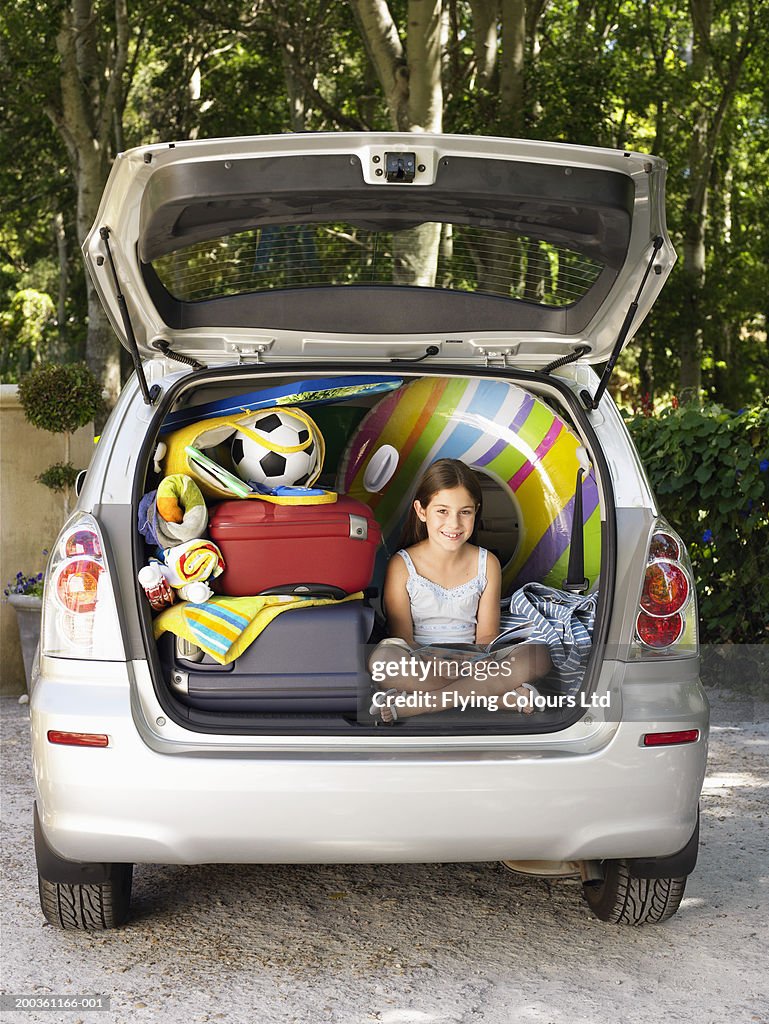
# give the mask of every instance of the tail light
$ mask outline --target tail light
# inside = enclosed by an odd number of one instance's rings
[[[635,625],[635,636],[640,645],[640,653],[697,653],[697,614],[691,566],[684,545],[667,524],[659,522],[649,541],[647,562]]]
[[[44,656],[75,659],[124,660],[122,639],[110,572],[107,565],[100,531],[95,519],[87,513],[77,513],[63,529],[52,551],[47,568],[43,602],[43,617],[41,633],[41,652]]]

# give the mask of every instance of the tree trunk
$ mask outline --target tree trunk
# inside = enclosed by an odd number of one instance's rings
[[[100,21],[92,0],[72,0],[63,8],[61,27],[57,37],[57,49],[60,60],[60,104],[49,104],[47,112],[65,143],[71,162],[77,197],[76,222],[78,239],[81,244],[94,222],[109,169],[111,137],[117,120],[122,120],[124,78],[126,71],[129,39],[126,0],[114,0],[114,33],[108,47],[98,38]],[[119,347],[94,288],[88,284],[88,328],[86,342],[86,361],[102,383],[109,405],[113,404],[120,390]]]
[[[684,316],[680,341],[680,388],[683,399],[699,400],[701,390],[702,330],[701,306],[706,264],[705,233],[708,203],[708,111],[701,101],[697,106],[692,124],[688,153],[689,189],[686,200],[683,250]],[[710,38],[712,23],[712,0],[691,0],[693,30],[690,75],[695,88],[703,83],[708,71]]]
[[[402,42],[386,0],[350,0],[357,23],[386,99],[393,130],[408,130],[408,110],[409,76]]]
[[[732,40],[728,61],[715,69],[711,38],[713,27],[713,0],[690,0],[693,33],[690,75],[693,84],[696,104],[689,148],[689,191],[687,195],[683,253],[684,313],[680,341],[680,383],[683,396],[699,400],[702,380],[701,371],[705,317],[703,307],[706,279],[706,233],[708,214],[710,177],[726,115],[734,97],[745,60],[755,41],[753,26],[753,7],[749,4],[749,19],[739,46]],[[717,104],[711,114],[697,90],[711,75],[721,86]]]
[[[489,88],[496,65],[498,45],[498,32],[497,21],[499,0],[471,0],[470,5],[472,13],[474,49],[477,85],[478,90],[485,90]]]
[[[409,82],[408,107],[408,130],[413,131],[441,132],[442,128],[443,104],[441,74],[442,0],[409,0],[407,42]]]
[[[294,65],[289,54],[283,45],[281,51],[286,88],[290,114],[291,128],[292,132],[304,132],[306,125],[306,108],[304,91],[301,83],[297,78],[294,72]]]
[[[54,214],[53,227],[57,250],[58,268],[57,325],[58,340],[56,357],[58,361],[65,360],[68,353],[67,304],[70,282],[66,235],[64,218],[61,212]]]
[[[399,33],[388,4],[382,0],[351,0],[359,26],[386,97],[392,123],[397,130],[417,132],[441,132],[443,108],[441,45],[443,30],[441,0],[409,0],[407,16],[407,62]],[[431,287],[435,286],[442,226],[438,223],[425,223],[396,233],[393,245],[393,284]]]
[[[512,137],[523,137],[525,129],[525,58],[526,36],[526,0],[502,0],[502,57],[500,77],[500,114],[503,130]]]

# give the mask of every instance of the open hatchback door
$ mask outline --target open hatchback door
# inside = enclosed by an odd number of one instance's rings
[[[84,243],[85,260],[117,333],[137,361],[163,352],[209,365],[237,360],[323,360],[356,355],[362,359],[429,358],[442,362],[543,367],[565,356],[605,364],[634,333],[656,298],[676,258],[664,225],[664,161],[648,155],[530,141],[410,134],[359,133],[299,135],[172,143],[138,148],[117,157],[94,227]]]

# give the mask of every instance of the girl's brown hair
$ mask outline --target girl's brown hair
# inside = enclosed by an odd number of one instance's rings
[[[441,490],[463,487],[470,493],[476,508],[476,519],[470,541],[475,543],[482,504],[482,490],[476,473],[459,460],[445,458],[436,461],[427,469],[417,486],[401,536],[401,547],[407,548],[427,538],[426,524],[418,517],[413,502],[417,500],[424,509],[436,494]]]

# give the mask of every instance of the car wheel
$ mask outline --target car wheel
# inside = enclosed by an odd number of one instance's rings
[[[583,883],[583,893],[592,912],[601,920],[613,923],[636,925],[648,923],[661,923],[674,915],[680,906],[686,883],[686,876],[677,878],[636,878],[630,874],[627,862],[623,860],[604,861],[604,880]]]
[[[46,919],[52,925],[69,930],[97,931],[118,927],[127,920],[129,909],[133,868],[133,864],[115,864],[110,866],[110,880],[98,883],[76,883],[72,884],[50,881],[38,875],[41,908]]]

